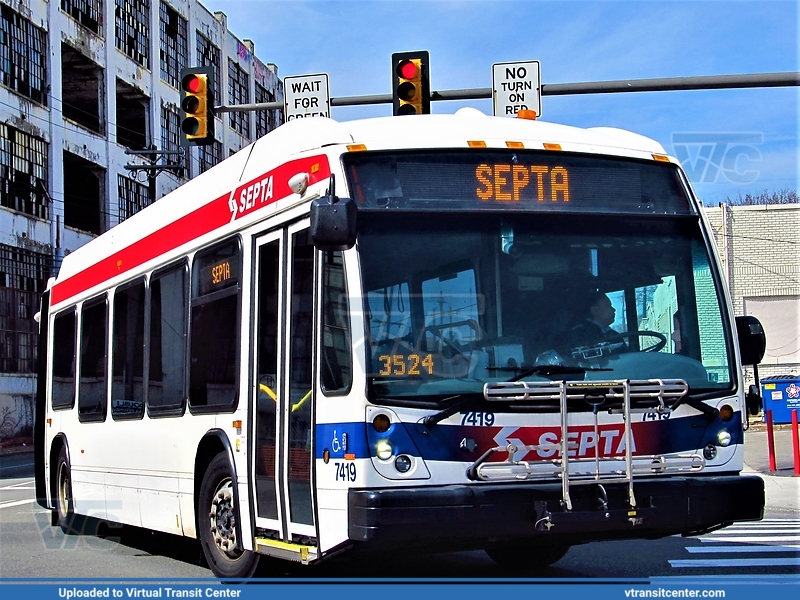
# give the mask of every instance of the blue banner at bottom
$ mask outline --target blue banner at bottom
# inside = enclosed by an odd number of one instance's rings
[[[485,600],[486,595],[500,593],[513,598],[521,598],[526,593],[548,598],[586,598],[590,593],[592,600],[632,600],[646,598],[670,599],[679,598],[751,600],[755,594],[768,594],[771,600],[796,600],[800,593],[800,574],[780,576],[700,577],[686,577],[625,580],[551,580],[414,580],[408,579],[386,580],[263,580],[259,579],[222,581],[215,580],[146,582],[102,581],[0,580],[0,595],[6,600],[83,600],[106,599],[126,600],[133,599],[214,599],[263,600],[266,594],[308,599],[315,595],[323,595],[325,599],[363,597],[385,600],[407,600],[410,594],[417,600],[440,600],[444,597],[456,597],[460,600]]]

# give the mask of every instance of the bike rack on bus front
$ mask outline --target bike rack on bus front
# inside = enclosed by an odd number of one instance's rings
[[[631,414],[637,412],[655,412],[667,415],[688,392],[688,385],[684,380],[671,379],[667,380],[653,379],[649,380],[510,382],[489,382],[484,385],[484,398],[489,401],[544,403],[558,401],[561,419],[560,442],[529,445],[509,444],[488,449],[468,470],[468,477],[473,480],[486,481],[516,481],[536,479],[561,478],[563,505],[571,512],[570,485],[581,485],[607,483],[627,483],[630,508],[636,508],[632,476],[664,473],[697,472],[703,470],[705,462],[700,454],[659,454],[633,457]],[[578,443],[568,441],[568,418],[570,401],[582,400],[591,405],[594,415],[595,439],[599,439],[597,414],[601,406],[610,413],[623,413],[625,456],[601,458],[599,443],[595,447],[594,458],[569,458],[569,451],[578,449]],[[557,458],[550,460],[528,461],[514,461],[514,455],[521,451],[527,453],[533,451],[557,452]],[[487,462],[496,452],[505,452],[509,455],[504,462]]]

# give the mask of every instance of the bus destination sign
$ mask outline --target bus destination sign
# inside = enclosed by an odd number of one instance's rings
[[[654,214],[692,214],[686,188],[675,165],[651,160],[534,150],[449,150],[433,152],[383,152],[346,154],[344,160],[353,199],[360,210],[452,210],[531,211]]]
[[[561,166],[531,165],[530,167],[516,164],[506,163],[484,164],[479,164],[475,171],[477,186],[475,192],[478,198],[483,201],[506,202],[520,202],[523,198],[543,202],[570,202],[569,173],[567,169]]]

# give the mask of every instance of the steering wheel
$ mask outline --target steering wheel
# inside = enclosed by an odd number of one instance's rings
[[[460,321],[436,325],[426,325],[423,329],[419,339],[423,339],[425,331],[428,330],[454,352],[464,357],[464,350],[470,350],[472,344],[483,339],[483,333],[477,321],[473,319],[467,319]],[[450,328],[459,327],[465,325],[469,327],[476,333],[476,339],[468,343],[463,345],[455,343],[446,337],[442,330]]]
[[[626,338],[635,338],[650,337],[657,338],[658,341],[654,344],[645,348],[640,348],[640,352],[657,352],[664,348],[667,342],[667,339],[665,335],[659,332],[648,330],[631,330],[633,331],[624,332],[617,334],[619,337]]]

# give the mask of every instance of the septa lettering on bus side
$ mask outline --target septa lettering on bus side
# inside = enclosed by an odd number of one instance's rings
[[[290,161],[234,189],[227,200],[228,208],[231,214],[230,223],[254,211],[294,194],[288,184],[289,179],[298,173],[305,172],[309,175],[308,186],[326,179],[331,175],[327,157],[323,155]]]

